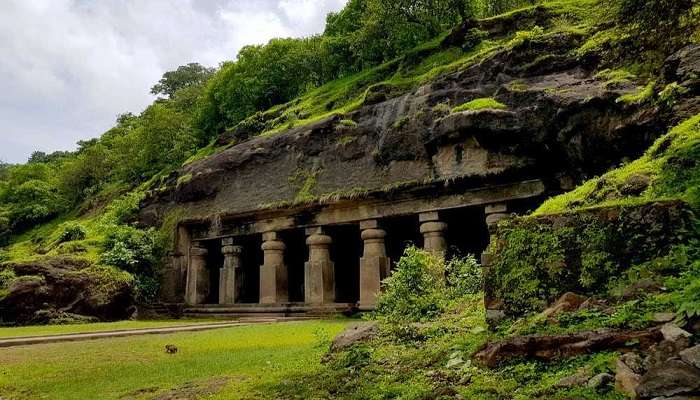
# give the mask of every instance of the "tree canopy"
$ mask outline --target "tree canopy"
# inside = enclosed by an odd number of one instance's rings
[[[166,72],[163,76],[151,89],[151,94],[158,95],[164,95],[171,97],[179,90],[191,86],[203,84],[215,71],[215,69],[205,67],[197,63],[191,63],[178,67],[177,70]]]

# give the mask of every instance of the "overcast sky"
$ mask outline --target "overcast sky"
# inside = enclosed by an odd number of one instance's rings
[[[139,112],[153,100],[148,90],[167,71],[189,62],[196,62],[215,67],[222,61],[233,59],[243,45],[264,43],[274,37],[297,37],[322,32],[327,12],[340,10],[347,0],[0,0],[0,160],[7,162],[24,162],[32,151],[73,150],[78,140],[96,137],[113,125],[117,115],[126,111]]]

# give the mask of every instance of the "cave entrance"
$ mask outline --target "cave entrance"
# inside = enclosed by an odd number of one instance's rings
[[[282,241],[286,244],[286,249],[284,255],[285,264],[287,268],[288,276],[288,290],[289,302],[304,302],[304,266],[308,258],[309,253],[304,229],[295,229],[282,232],[280,234]]]
[[[335,289],[335,301],[339,303],[355,303],[359,301],[359,293],[360,259],[362,254],[363,246],[360,233],[359,225],[353,224],[351,225],[339,225],[327,227],[327,234],[332,237],[331,253],[331,257],[334,263]]]
[[[391,262],[391,270],[399,260],[403,254],[406,248],[412,245],[419,247],[423,247],[423,237],[420,231],[419,219],[417,215],[405,215],[407,216],[390,217],[382,220],[382,227],[387,233],[385,241],[388,256]]]
[[[472,254],[479,260],[482,253],[489,244],[489,234],[485,219],[484,207],[468,207],[441,211],[441,218],[448,224],[447,239],[448,247],[447,258],[462,257],[468,254]]]
[[[241,278],[240,294],[237,303],[259,303],[259,291],[260,267],[263,262],[263,253],[261,248],[262,244],[262,235],[258,234],[238,237],[235,240],[236,244],[243,247],[241,258]]]
[[[207,249],[206,264],[209,275],[208,274],[209,282],[209,289],[204,304],[218,304],[219,300],[219,287],[220,269],[223,265],[224,257],[221,248],[221,240],[208,240],[203,242],[203,246]]]

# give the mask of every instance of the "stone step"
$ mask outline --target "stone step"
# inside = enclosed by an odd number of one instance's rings
[[[354,304],[336,303],[321,305],[310,305],[302,303],[283,303],[281,304],[262,304],[208,305],[187,306],[183,311],[185,316],[227,317],[256,316],[264,317],[269,316],[297,316],[301,315],[316,316],[331,315],[343,313],[357,309]]]

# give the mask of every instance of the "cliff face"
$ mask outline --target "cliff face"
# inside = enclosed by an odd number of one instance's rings
[[[173,205],[182,208],[189,219],[207,219],[218,214],[229,215],[254,212],[270,207],[317,200],[324,195],[334,198],[352,195],[376,196],[396,188],[450,182],[470,187],[536,178],[544,180],[551,191],[565,190],[584,179],[604,171],[625,158],[639,156],[670,122],[672,114],[648,102],[621,101],[643,91],[633,83],[612,83],[597,73],[596,57],[577,57],[575,51],[585,38],[574,33],[555,33],[506,45],[458,71],[436,77],[426,84],[398,96],[390,86],[377,85],[369,89],[361,107],[344,115],[336,115],[309,125],[295,128],[272,135],[253,137],[184,167],[170,176],[161,188],[152,192],[143,204],[142,221],[156,224]],[[503,104],[497,108],[476,105],[464,111],[455,112],[452,107],[476,100],[488,104]],[[676,120],[692,113],[698,104],[685,103],[687,110],[677,109],[674,115]],[[235,132],[222,136],[221,142],[245,139],[246,135]],[[667,63],[677,65],[678,55]]]

